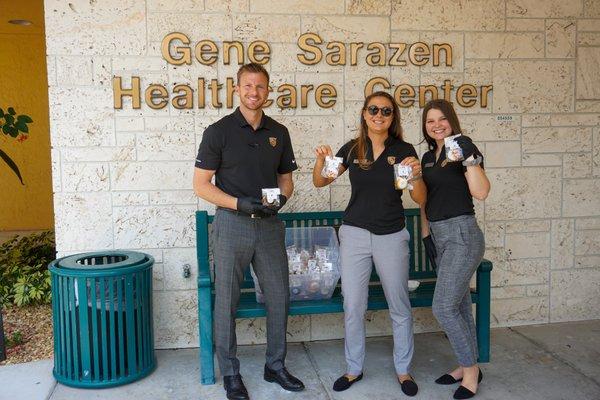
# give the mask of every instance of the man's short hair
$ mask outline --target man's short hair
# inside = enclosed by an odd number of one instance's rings
[[[267,82],[269,82],[269,75],[265,68],[261,65],[256,63],[247,63],[249,64],[242,65],[239,69],[237,73],[237,83],[239,86],[241,75],[244,73],[262,73],[267,78]]]

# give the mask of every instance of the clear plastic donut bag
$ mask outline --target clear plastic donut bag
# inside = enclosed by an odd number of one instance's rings
[[[339,167],[343,161],[343,157],[338,157],[326,156],[325,163],[321,172],[321,176],[325,178],[332,178],[334,179],[338,177],[339,171]]]
[[[413,177],[412,167],[408,165],[404,165],[397,163],[399,164],[394,164],[394,178],[395,188],[398,190],[403,190],[407,188],[410,190],[414,189],[410,181]]]
[[[280,196],[281,192],[279,188],[271,188],[267,189],[262,189],[262,204],[268,207],[279,207],[280,205],[279,194]]]
[[[444,143],[446,155],[446,161],[451,162],[462,161],[464,158],[462,150],[458,144],[455,139],[462,134],[456,134],[458,135],[449,136],[444,139]]]

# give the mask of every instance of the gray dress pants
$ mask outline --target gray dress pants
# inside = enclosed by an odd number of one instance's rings
[[[340,244],[342,290],[344,299],[345,353],[348,375],[359,375],[363,370],[365,354],[365,314],[368,304],[368,287],[373,263],[379,276],[389,308],[394,342],[393,358],[397,374],[408,374],[414,350],[412,313],[408,292],[409,256],[409,234],[406,229],[392,234],[376,235],[362,228],[342,224],[339,231]]]
[[[469,367],[476,364],[478,352],[476,330],[472,314],[472,306],[469,283],[472,276],[483,258],[485,247],[484,236],[477,223],[474,215],[463,215],[442,221],[430,222],[430,232],[437,251],[437,278],[432,307],[432,312],[445,332],[456,355],[460,366]]]
[[[215,268],[215,287],[216,293],[214,317],[215,325],[215,343],[218,362],[222,377],[239,374],[239,361],[236,355],[237,345],[235,326],[235,316],[239,302],[241,285],[244,279],[245,268],[251,263],[265,297],[265,304],[267,315],[267,335],[266,366],[274,370],[283,369],[286,355],[286,334],[289,305],[289,280],[287,256],[285,249],[285,228],[283,222],[275,217],[257,219],[225,209],[217,209],[213,225],[213,252]]]

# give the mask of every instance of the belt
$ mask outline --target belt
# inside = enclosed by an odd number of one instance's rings
[[[218,210],[226,211],[227,212],[240,216],[248,217],[254,219],[264,219],[276,216],[276,214],[272,215],[268,214],[258,213],[249,214],[238,210],[228,209],[230,208],[217,207]]]

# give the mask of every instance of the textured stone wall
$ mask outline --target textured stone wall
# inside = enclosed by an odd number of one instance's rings
[[[492,191],[485,203],[477,203],[477,215],[487,239],[486,257],[493,261],[492,325],[501,326],[600,318],[600,2],[593,0],[426,0],[419,1],[359,0],[167,0],[73,1],[45,0],[48,72],[57,244],[61,254],[111,248],[138,249],[154,255],[155,322],[158,347],[197,346],[196,285],[193,211],[214,208],[193,196],[191,181],[195,154],[205,127],[227,113],[228,109],[177,110],[172,107],[134,110],[126,100],[123,110],[113,110],[111,77],[140,75],[143,87],[155,82],[169,87],[204,76],[221,80],[234,75],[238,66],[169,65],[160,55],[160,43],[165,34],[179,30],[193,40],[240,40],[246,44],[258,39],[271,43],[272,61],[267,65],[274,83],[332,82],[338,90],[338,101],[332,109],[320,109],[313,102],[307,109],[281,110],[271,107],[267,112],[289,127],[300,169],[294,175],[296,190],[286,211],[343,210],[350,192],[347,176],[325,189],[313,189],[310,175],[314,145],[321,142],[337,147],[356,134],[356,122],[366,80],[379,75],[393,83],[428,84],[450,79],[455,83],[494,84],[489,107],[458,108],[463,126],[485,153]],[[455,52],[452,67],[369,67],[363,62],[356,66],[303,65],[296,60],[298,36],[312,30],[328,41],[449,42]],[[343,338],[342,314],[329,315],[292,317],[288,334],[291,341]],[[263,343],[266,333],[264,319],[240,320],[237,333],[241,343]],[[415,144],[420,141],[419,107],[402,110],[407,139]],[[368,313],[367,331],[371,336],[391,333],[387,312]],[[416,331],[438,330],[429,308],[415,311]],[[187,263],[193,266],[192,278],[184,279],[180,268]]]

